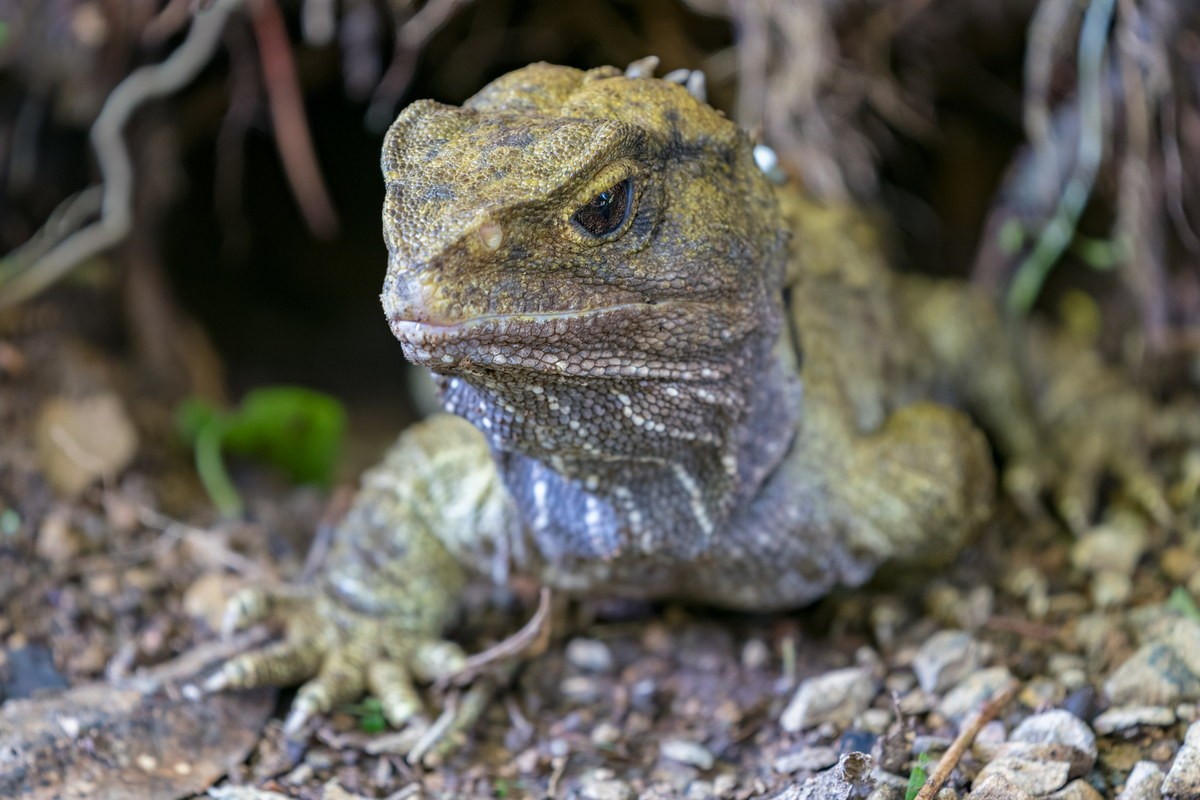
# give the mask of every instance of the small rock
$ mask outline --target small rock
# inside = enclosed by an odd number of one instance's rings
[[[781,727],[790,732],[796,732],[829,722],[841,727],[848,726],[856,716],[866,709],[876,693],[876,684],[870,670],[860,667],[853,667],[833,671],[805,680],[800,686],[781,716]]]
[[[1158,765],[1150,761],[1139,761],[1133,768],[1126,780],[1124,788],[1117,796],[1117,800],[1160,800],[1161,796],[1160,790],[1165,776]]]
[[[838,751],[831,747],[819,746],[798,749],[778,756],[773,765],[774,770],[782,774],[789,774],[801,771],[816,772],[830,767],[838,762]]]
[[[1043,800],[1103,800],[1102,795],[1083,779],[1076,779],[1058,791],[1046,796]]]
[[[904,790],[887,784],[881,783],[875,787],[867,797],[867,800],[904,800],[905,794]]]
[[[1153,643],[1142,646],[1113,672],[1105,683],[1105,693],[1115,705],[1169,706],[1185,699],[1200,697],[1200,680],[1189,668],[1172,647],[1164,643]]]
[[[1121,605],[1128,600],[1132,592],[1132,581],[1130,576],[1123,573],[1107,570],[1097,573],[1091,581],[1090,592],[1094,605],[1101,609],[1111,609]]]
[[[0,648],[0,700],[28,698],[41,691],[64,689],[70,685],[68,680],[58,670],[54,663],[53,654],[50,649],[39,645],[27,645],[6,651]]]
[[[81,553],[85,543],[83,537],[71,525],[69,509],[59,506],[46,515],[39,527],[35,544],[35,552],[38,557],[55,565],[61,566]]]
[[[872,775],[873,759],[868,754],[853,752],[841,756],[837,765],[807,780],[794,795],[786,796],[798,800],[846,800],[866,795],[874,786],[875,781]]]
[[[677,762],[694,766],[702,770],[712,769],[714,762],[714,758],[711,752],[701,745],[691,741],[680,739],[671,739],[661,743],[660,752],[663,757]]]
[[[750,639],[743,646],[741,653],[741,662],[743,667],[749,670],[755,670],[760,669],[767,665],[771,654],[768,645],[760,639]]]
[[[607,721],[601,721],[593,730],[590,737],[593,743],[600,747],[609,747],[615,744],[621,737],[622,733],[619,727],[611,722]]]
[[[575,675],[564,678],[559,685],[559,693],[577,703],[593,703],[607,692],[598,680],[585,675]]]
[[[1142,725],[1157,727],[1168,727],[1176,722],[1174,709],[1155,706],[1115,706],[1097,716],[1093,723],[1093,727],[1096,733],[1103,736]]]
[[[1164,629],[1159,634],[1159,640],[1170,647],[1185,664],[1193,675],[1200,676],[1200,622],[1186,617],[1179,617],[1170,620],[1164,625]]]
[[[1031,678],[1022,688],[1017,697],[1018,702],[1027,707],[1036,709],[1053,708],[1059,706],[1066,697],[1066,689],[1060,681],[1043,677]]]
[[[976,779],[976,783],[983,784],[994,775],[1000,775],[1023,790],[1034,795],[1043,795],[1057,790],[1064,786],[1068,780],[1069,764],[1059,761],[1045,762],[1031,761],[1010,757],[1003,757],[990,762],[982,769]]]
[[[938,712],[947,718],[960,719],[967,714],[978,710],[989,700],[1013,681],[1013,677],[1006,667],[995,667],[977,672],[969,676],[949,691],[938,705]]]
[[[57,492],[68,498],[74,498],[99,478],[115,476],[125,468],[132,459],[137,449],[138,436],[120,398],[115,393],[104,393],[82,398],[54,397],[42,405],[35,427],[35,438],[38,461],[47,479]]]
[[[969,800],[1033,800],[1032,796],[1018,785],[1014,783],[1001,773],[991,774],[985,781],[978,781],[969,796]]]
[[[914,658],[912,666],[921,687],[926,692],[943,692],[961,681],[980,667],[980,647],[971,635],[963,631],[945,630],[934,634],[926,640]]]
[[[874,708],[867,708],[857,719],[858,723],[864,731],[870,734],[881,735],[886,732],[892,721],[893,716],[891,712],[887,710]],[[863,749],[856,746],[854,749]]]
[[[1031,744],[1059,744],[1067,746],[1078,753],[1079,757],[1071,760],[1070,778],[1078,778],[1090,771],[1097,758],[1097,747],[1094,733],[1082,720],[1065,710],[1055,709],[1031,716],[1020,723],[1010,735],[1010,741]]]
[[[603,673],[611,671],[614,663],[611,651],[607,644],[599,640],[577,637],[569,642],[565,651],[565,656],[569,663],[584,671]]]
[[[184,594],[182,603],[184,612],[191,617],[204,620],[211,631],[220,631],[226,607],[230,598],[245,584],[244,580],[224,572],[206,572],[193,581]]]
[[[1122,515],[1111,520],[1082,535],[1072,549],[1071,556],[1072,562],[1077,568],[1086,572],[1097,573],[1104,571],[1119,573],[1128,576],[1132,574],[1147,546],[1147,536],[1144,523],[1131,515]]]
[[[585,800],[629,800],[635,796],[634,791],[630,785],[613,777],[611,772],[607,770],[598,770],[583,777],[580,782],[579,794]]]
[[[1174,762],[1161,786],[1162,795],[1189,798],[1200,797],[1200,721],[1189,726],[1182,746],[1176,754]]]
[[[1195,553],[1187,548],[1178,546],[1164,548],[1160,556],[1160,568],[1171,584],[1180,585],[1186,584],[1191,577],[1200,571],[1200,554]]]

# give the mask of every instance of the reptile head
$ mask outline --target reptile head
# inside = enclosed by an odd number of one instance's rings
[[[731,122],[678,85],[650,78],[631,78],[610,67],[588,72],[540,63],[505,75],[458,108],[421,100],[407,107],[388,132],[381,159],[387,190],[383,224],[390,257],[382,299],[390,323],[410,359],[444,373],[531,372],[566,380],[624,377],[687,379],[730,366],[730,353],[750,337],[774,335],[782,274],[781,228],[771,188],[755,166],[748,137]]]

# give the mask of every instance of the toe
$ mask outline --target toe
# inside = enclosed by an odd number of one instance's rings
[[[235,593],[226,604],[222,621],[222,636],[227,638],[236,632],[261,621],[284,619],[295,612],[296,608],[305,600],[301,597],[285,593],[277,589],[266,589],[259,587],[248,587]]]
[[[210,693],[229,688],[247,689],[267,685],[287,685],[294,684],[315,674],[321,660],[321,651],[312,638],[282,642],[264,649],[240,655],[227,662],[204,683],[204,689]]]
[[[1039,517],[1045,514],[1045,508],[1042,503],[1042,495],[1049,483],[1046,470],[1037,462],[1026,460],[1018,460],[1009,465],[1003,472],[1003,487],[1005,492],[1023,513],[1031,517]]]
[[[338,650],[329,654],[321,666],[317,676],[303,685],[299,690],[284,726],[284,733],[290,737],[298,733],[312,716],[328,713],[335,705],[351,702],[361,696],[365,688],[365,670],[362,660],[354,653],[344,650]]]
[[[1145,458],[1130,453],[1126,453],[1114,458],[1113,471],[1120,480],[1124,489],[1143,510],[1157,523],[1164,526],[1171,526],[1173,515],[1163,483]]]
[[[1077,534],[1084,532],[1089,527],[1095,505],[1096,491],[1101,471],[1086,463],[1074,464],[1060,480],[1055,490],[1055,507],[1069,528]]]
[[[413,652],[410,662],[413,673],[420,680],[432,682],[461,670],[466,665],[466,655],[458,644],[445,640],[431,640],[418,645]]]
[[[367,686],[380,702],[384,715],[393,727],[400,727],[422,709],[422,704],[414,687],[410,673],[401,665],[393,661],[381,661],[372,662],[368,667],[366,677]]]

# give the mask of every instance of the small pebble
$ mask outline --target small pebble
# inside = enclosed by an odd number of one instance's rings
[[[587,776],[580,781],[579,795],[586,800],[629,800],[636,795],[631,786],[623,781],[613,778],[600,778],[593,776]]]
[[[800,686],[781,716],[781,727],[790,732],[797,732],[829,722],[841,727],[848,726],[854,718],[868,707],[876,692],[876,685],[870,670],[860,667],[853,667],[833,671],[805,680]]]
[[[594,744],[601,747],[613,746],[621,737],[621,731],[619,727],[608,721],[601,721],[593,730],[591,734],[591,739]]]
[[[977,780],[968,800],[1033,800],[1032,795],[1001,773],[994,773],[982,782]]]
[[[954,719],[960,719],[969,713],[977,711],[990,699],[1013,681],[1013,676],[1006,667],[995,667],[974,673],[958,684],[943,697],[937,708],[943,716]]]
[[[1003,757],[987,763],[976,778],[976,783],[984,783],[994,775],[1001,775],[1009,781],[1032,795],[1043,795],[1057,790],[1064,786],[1068,780],[1069,764],[1059,761],[1047,762],[1031,761],[1010,757]]]
[[[588,672],[603,673],[611,671],[614,663],[611,651],[607,644],[599,640],[577,637],[569,642],[565,651],[565,655],[568,662],[580,669]]]
[[[1175,759],[1162,784],[1161,790],[1164,795],[1193,798],[1200,797],[1200,721],[1189,726],[1182,746],[1176,754]]]
[[[763,668],[768,662],[770,658],[770,649],[766,643],[758,639],[750,639],[743,646],[741,654],[741,662],[743,667],[749,670],[755,670]]]
[[[802,748],[778,756],[773,765],[775,771],[784,774],[789,774],[801,771],[816,772],[830,767],[838,762],[838,751],[831,747],[819,746]]]
[[[1096,760],[1098,752],[1094,733],[1082,720],[1065,710],[1055,709],[1028,717],[1015,728],[1009,737],[1010,741],[1031,744],[1051,743],[1065,745],[1080,753],[1080,758],[1072,759],[1070,777],[1075,778],[1081,777],[1090,771]]]
[[[1127,602],[1132,592],[1132,581],[1128,574],[1106,570],[1096,574],[1091,582],[1090,593],[1095,607],[1103,609],[1113,609]]]
[[[1161,787],[1165,776],[1158,765],[1149,761],[1140,761],[1133,768],[1126,780],[1124,788],[1117,796],[1117,800],[1161,800]]]
[[[663,757],[677,762],[694,766],[702,770],[712,769],[715,760],[711,752],[701,745],[691,741],[680,739],[669,739],[661,744],[660,752]]]
[[[1102,795],[1083,779],[1076,779],[1058,791],[1046,796],[1044,800],[1103,800]]]
[[[1115,705],[1171,706],[1184,699],[1193,699],[1200,696],[1200,680],[1177,654],[1173,648],[1163,643],[1152,643],[1143,646],[1127,659],[1109,676],[1104,685],[1105,693]]]
[[[943,692],[961,681],[980,667],[980,648],[971,635],[962,631],[943,630],[928,638],[915,656],[912,666],[921,687],[927,692]]]
[[[885,709],[869,708],[857,717],[857,722],[859,727],[872,734],[880,735],[886,732],[888,727],[892,723],[893,716],[891,712]]]
[[[1142,725],[1156,727],[1168,727],[1176,723],[1176,717],[1173,709],[1153,706],[1115,706],[1097,716],[1093,723],[1093,728],[1097,734],[1103,736]]]
[[[598,700],[604,693],[599,681],[587,676],[577,675],[568,677],[562,680],[559,686],[559,690],[562,695],[578,703],[588,703]]]
[[[1071,562],[1080,570],[1093,573],[1108,571],[1128,576],[1132,574],[1147,546],[1147,537],[1144,523],[1130,515],[1114,519],[1087,532],[1078,539],[1071,551]]]

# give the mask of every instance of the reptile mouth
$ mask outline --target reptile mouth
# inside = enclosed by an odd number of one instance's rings
[[[657,315],[669,315],[671,303],[631,303],[584,310],[571,310],[530,314],[489,314],[449,323],[414,320],[397,314],[389,318],[390,327],[410,361],[440,372],[468,371],[472,368],[523,369],[562,375],[581,374],[618,377],[633,375],[647,377],[646,367],[631,367],[628,355],[629,340],[623,328],[632,336],[631,325],[652,309]]]

